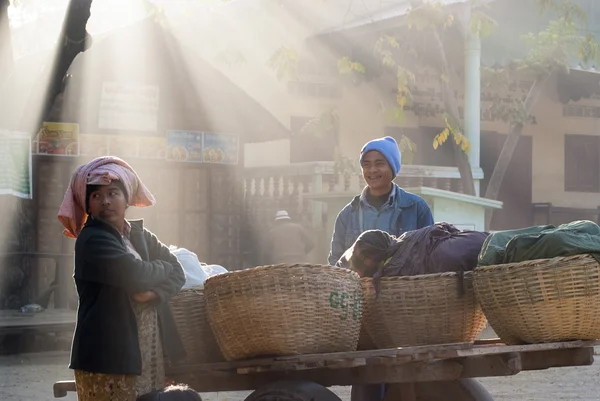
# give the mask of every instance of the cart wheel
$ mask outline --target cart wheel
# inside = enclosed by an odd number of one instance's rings
[[[327,388],[314,382],[298,381],[280,381],[261,387],[250,394],[244,401],[342,401],[338,396]]]
[[[422,383],[416,384],[417,401],[493,401],[493,398],[480,382],[474,379],[461,379],[453,381],[446,381]]]

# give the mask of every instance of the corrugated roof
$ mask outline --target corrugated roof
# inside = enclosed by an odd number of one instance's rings
[[[372,14],[362,16],[342,25],[330,28],[318,33],[317,36],[340,32],[346,32],[355,29],[369,26],[373,24],[378,24],[392,21],[404,17],[411,8],[415,8],[411,4],[413,0],[401,0]],[[450,5],[464,3],[471,0],[439,0],[439,3],[446,5]]]

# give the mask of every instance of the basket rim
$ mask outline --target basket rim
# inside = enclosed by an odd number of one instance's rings
[[[560,256],[552,258],[543,258],[511,263],[475,267],[474,274],[482,273],[523,268],[531,269],[533,267],[538,267],[544,264],[555,264],[561,262],[569,262],[584,259],[591,259],[598,263],[594,257],[588,253],[582,254],[567,256]]]
[[[194,287],[184,288],[180,289],[171,299],[179,295],[188,295],[193,293],[195,294],[200,292],[204,292],[204,288],[202,288],[198,286],[199,287]]]
[[[377,280],[384,281],[409,281],[430,280],[440,278],[455,278],[459,276],[459,272],[445,272],[441,273],[437,273],[421,275],[405,276],[393,276],[381,277]],[[462,274],[464,278],[469,278],[473,275],[473,271],[466,271]],[[366,282],[374,280],[374,277],[363,277],[360,282]]]
[[[232,271],[209,277],[205,282],[205,287],[207,283],[225,279],[233,275],[238,276],[241,274],[247,275],[260,273],[271,270],[276,271],[282,270],[287,272],[295,270],[304,271],[311,269],[324,269],[329,271],[347,274],[357,279],[361,278],[356,272],[346,268],[321,264],[277,264],[275,265],[267,265]]]

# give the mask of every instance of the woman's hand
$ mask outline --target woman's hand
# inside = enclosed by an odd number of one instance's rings
[[[132,294],[132,299],[137,302],[143,303],[152,301],[158,298],[158,295],[153,291],[144,291],[146,292],[137,293],[133,295]]]

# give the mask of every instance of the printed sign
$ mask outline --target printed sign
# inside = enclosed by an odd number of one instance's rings
[[[170,161],[203,162],[203,133],[190,131],[173,130],[168,132],[167,139],[166,159]]]
[[[233,135],[210,133],[204,133],[203,152],[203,160],[205,163],[238,164],[239,144],[239,136]]]
[[[8,194],[27,199],[32,199],[32,168],[31,139],[29,134],[0,130],[0,194]]]
[[[115,82],[104,82],[102,88],[98,124],[100,129],[131,131],[156,132],[158,127],[158,112],[160,92],[158,85],[152,85],[134,84]]]
[[[69,156],[79,156],[79,124],[66,123],[44,122],[38,136],[37,150],[37,154]]]

